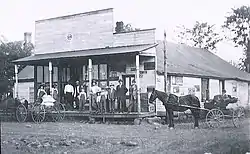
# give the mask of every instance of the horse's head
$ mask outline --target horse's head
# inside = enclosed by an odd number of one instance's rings
[[[158,96],[157,95],[155,88],[153,88],[152,92],[149,99],[149,103],[153,103]]]

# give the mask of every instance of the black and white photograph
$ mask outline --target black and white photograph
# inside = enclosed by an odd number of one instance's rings
[[[250,0],[174,0],[22,0],[0,0],[0,130],[1,154],[250,154]]]

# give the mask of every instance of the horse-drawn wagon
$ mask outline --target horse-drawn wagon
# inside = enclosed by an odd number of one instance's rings
[[[28,114],[28,109],[27,111],[28,103],[25,99],[20,99],[9,97],[1,101],[0,102],[0,111],[3,116],[1,117],[6,117],[6,115],[11,114],[11,117],[15,117],[15,119],[19,122],[25,122],[27,118]]]
[[[204,106],[205,110],[208,111],[206,115],[206,122],[209,127],[217,127],[224,123],[225,121],[225,119],[231,119],[235,127],[239,127],[241,124],[245,116],[244,109],[243,107],[239,105],[238,100],[237,98],[229,96],[228,97],[227,99],[222,99],[222,96],[220,95],[216,95],[213,99],[205,103]]]
[[[55,100],[54,100],[52,96],[48,95],[44,95],[40,101],[39,100],[35,101],[31,108],[31,116],[33,121],[37,123],[40,123],[44,121],[45,119],[46,114],[49,114],[52,118],[53,121],[61,121],[64,119],[65,113],[65,109],[64,105],[63,105]]]
[[[199,124],[198,123],[198,119],[200,119],[200,111],[204,111],[206,114],[206,122],[209,127],[217,127],[224,123],[225,118],[231,118],[233,123],[235,127],[239,127],[245,116],[244,109],[243,107],[239,105],[238,100],[237,98],[230,97],[226,100],[221,99],[221,95],[217,95],[214,99],[204,104],[205,108],[201,108],[200,102],[198,98],[196,96],[189,94],[191,95],[179,96],[179,97],[173,94],[169,93],[162,92],[154,89],[150,96],[149,101],[151,103],[157,99],[157,98],[162,102],[165,107],[166,111],[166,123],[168,123],[167,119],[169,119],[169,127],[172,128],[174,127],[173,118],[173,111],[183,112],[188,110],[189,109],[190,109],[195,121],[194,123],[194,127],[198,129]]]

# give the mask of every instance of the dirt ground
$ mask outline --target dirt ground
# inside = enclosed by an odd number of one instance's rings
[[[95,154],[114,153],[120,154],[125,153],[134,154],[145,153],[156,154],[167,153],[171,154],[178,153],[202,154],[207,153],[219,154],[233,153],[237,154],[250,152],[250,119],[245,119],[244,123],[241,128],[234,128],[231,121],[226,121],[226,123],[219,128],[210,129],[206,127],[205,123],[201,123],[199,129],[193,129],[193,123],[183,123],[175,124],[175,129],[172,130],[168,129],[167,125],[155,125],[144,123],[140,125],[126,125],[104,124],[90,124],[78,121],[74,122],[66,121],[58,123],[50,122],[46,122],[39,124],[31,123],[1,122],[1,151],[3,154],[18,153],[65,153],[86,153]]]

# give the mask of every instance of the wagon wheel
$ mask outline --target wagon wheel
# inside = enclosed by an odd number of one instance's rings
[[[222,111],[218,109],[213,109],[209,111],[206,116],[206,122],[209,127],[213,127],[216,128],[220,126],[220,123],[221,125],[224,121],[224,115]]]
[[[244,108],[243,107],[239,107],[237,110],[233,110],[233,118],[232,118],[234,126],[238,128],[242,123],[245,117]]]
[[[58,120],[56,121],[62,121],[64,119],[65,115],[65,106],[61,103],[56,103],[55,106],[57,107],[58,111],[59,111],[57,117],[58,115]]]
[[[28,114],[26,107],[22,104],[18,105],[18,107],[16,109],[16,118],[18,122],[25,122],[26,119]]]
[[[53,121],[55,122],[60,120],[60,112],[57,105],[53,105],[55,106],[51,106],[49,110],[51,116]]]
[[[36,104],[35,103],[31,111],[31,115],[34,122],[39,123],[41,123],[45,118],[45,109],[44,105]]]

